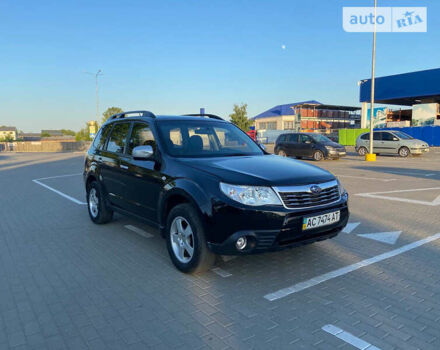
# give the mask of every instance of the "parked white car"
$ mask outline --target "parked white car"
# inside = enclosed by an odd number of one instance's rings
[[[420,155],[429,151],[429,145],[424,141],[416,139],[405,133],[400,131],[373,131],[373,149],[375,154],[397,154],[403,157],[407,157],[410,155]],[[364,156],[368,153],[370,141],[370,133],[364,133],[359,136],[356,141],[356,150],[360,156]]]

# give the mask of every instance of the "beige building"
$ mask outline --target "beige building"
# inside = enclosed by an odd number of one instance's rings
[[[17,131],[16,127],[0,127],[0,141],[2,140],[9,139],[16,140],[17,138]]]
[[[293,115],[285,115],[281,116],[276,116],[264,117],[259,119],[255,121],[256,130],[291,130],[295,129],[295,124],[297,120],[297,117]]]

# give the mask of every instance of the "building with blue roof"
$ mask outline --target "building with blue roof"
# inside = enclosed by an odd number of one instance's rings
[[[252,118],[255,122],[255,128],[257,131],[276,130],[321,130],[329,132],[328,130],[351,127],[359,127],[360,123],[360,107],[333,105],[327,105],[315,100],[309,100],[294,103],[279,105],[273,107],[259,114]]]

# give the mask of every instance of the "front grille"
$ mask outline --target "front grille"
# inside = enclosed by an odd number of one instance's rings
[[[338,200],[340,196],[339,191],[338,184],[327,188],[322,188],[320,192],[315,194],[310,191],[294,192],[278,192],[285,206],[292,209],[299,208],[306,208],[324,205],[332,203]]]
[[[347,151],[343,148],[336,148],[336,151],[340,152],[344,152]]]

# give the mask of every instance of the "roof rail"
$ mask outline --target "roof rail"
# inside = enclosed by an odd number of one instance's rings
[[[156,118],[156,117],[152,112],[144,110],[138,110],[136,111],[129,111],[116,114],[110,117],[109,120],[117,119],[120,118],[124,118],[129,115],[132,114],[137,114],[142,117],[145,117]]]
[[[182,116],[193,116],[206,117],[219,120],[224,120],[224,119],[216,115],[210,114],[186,114]]]

